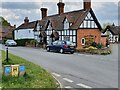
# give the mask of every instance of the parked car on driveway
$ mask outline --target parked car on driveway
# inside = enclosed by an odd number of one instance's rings
[[[69,52],[72,54],[73,54],[75,50],[74,51],[75,47],[75,46],[73,42],[62,40],[56,40],[58,41],[54,41],[52,44],[48,45],[47,46],[46,48],[48,52],[53,51],[62,53]]]
[[[17,46],[17,43],[13,40],[8,40],[5,42],[5,46]]]

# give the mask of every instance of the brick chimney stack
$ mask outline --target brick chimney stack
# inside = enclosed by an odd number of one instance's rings
[[[64,13],[64,5],[66,4],[62,3],[62,0],[60,0],[58,4],[57,3],[58,7],[58,13],[59,15],[63,13]]]
[[[25,17],[24,22],[25,24],[29,23],[29,21],[28,17]]]
[[[47,17],[47,8],[41,8],[42,19],[45,17]]]
[[[87,10],[91,8],[91,0],[84,0],[83,4],[84,8],[84,10]]]

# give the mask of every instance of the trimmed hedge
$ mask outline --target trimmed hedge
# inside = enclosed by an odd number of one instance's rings
[[[34,41],[34,39],[17,39],[19,40],[14,40],[16,41],[18,46],[25,46],[27,41],[28,44],[29,43],[32,41]]]

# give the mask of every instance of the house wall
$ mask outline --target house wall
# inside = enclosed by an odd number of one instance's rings
[[[105,45],[106,47],[107,37],[101,37],[101,43],[104,47]]]
[[[84,38],[85,38],[86,35],[92,35],[96,38],[93,40],[97,43],[100,43],[101,35],[101,33],[99,29],[78,29],[77,32],[77,49],[81,49],[86,45],[82,45],[81,39]]]
[[[34,39],[34,34],[33,29],[21,29],[19,30],[15,30],[14,33],[14,38],[15,40],[20,39]]]

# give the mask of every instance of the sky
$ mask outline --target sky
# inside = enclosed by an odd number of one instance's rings
[[[21,24],[22,24],[25,17],[28,17],[30,22],[33,21],[40,20],[41,18],[41,13],[40,8],[44,7],[48,9],[48,16],[51,15],[56,14],[58,13],[58,9],[57,4],[59,1],[60,0],[2,0],[0,4],[0,16],[2,16],[12,25],[16,25],[17,27]],[[97,18],[101,25],[102,27],[105,23],[109,23],[113,24],[118,25],[118,17],[120,14],[118,12],[118,7],[120,7],[120,3],[118,3],[118,0],[91,0],[92,4],[92,8]],[[65,3],[65,12],[67,12],[77,10],[83,9],[83,0],[63,0],[61,1]]]

